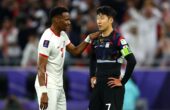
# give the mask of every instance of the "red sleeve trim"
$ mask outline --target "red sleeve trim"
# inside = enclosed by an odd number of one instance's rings
[[[118,40],[118,45],[119,47],[121,45],[120,41],[122,41],[120,40],[125,38],[121,36],[120,36]]]
[[[48,58],[48,56],[44,54],[40,53],[39,54],[40,56],[44,56],[42,57]]]

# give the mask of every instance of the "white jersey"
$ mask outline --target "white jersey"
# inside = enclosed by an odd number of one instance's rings
[[[47,88],[55,88],[62,87],[63,85],[63,67],[65,56],[66,47],[70,42],[70,41],[67,35],[64,31],[61,31],[60,35],[57,35],[49,28],[45,30],[45,31],[41,37],[41,38],[39,42],[38,51],[38,58],[40,55],[48,58],[48,60],[46,68],[46,84]],[[39,86],[38,76],[36,79],[35,86]]]

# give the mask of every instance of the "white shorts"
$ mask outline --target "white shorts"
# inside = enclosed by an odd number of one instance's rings
[[[49,89],[50,88],[47,89],[48,93],[48,106],[46,110],[66,110],[66,102],[65,93],[63,88],[61,89],[55,89],[53,88]],[[38,98],[38,103],[40,106],[40,100],[42,92],[40,91],[39,87],[35,87],[36,89],[37,94]],[[40,107],[39,110],[41,110]]]

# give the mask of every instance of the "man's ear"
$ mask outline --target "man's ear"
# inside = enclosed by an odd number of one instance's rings
[[[57,21],[59,19],[58,16],[55,16],[54,19],[55,20]]]
[[[55,21],[55,17],[53,17],[52,20],[53,23]]]
[[[53,19],[55,21],[59,21],[57,20],[61,19],[61,16],[54,16]]]
[[[109,20],[109,22],[113,23],[114,21],[112,17],[110,17]]]

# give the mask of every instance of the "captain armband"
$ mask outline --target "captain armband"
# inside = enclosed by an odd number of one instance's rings
[[[132,52],[129,47],[128,45],[124,45],[121,51],[121,52],[124,57],[132,53]]]

